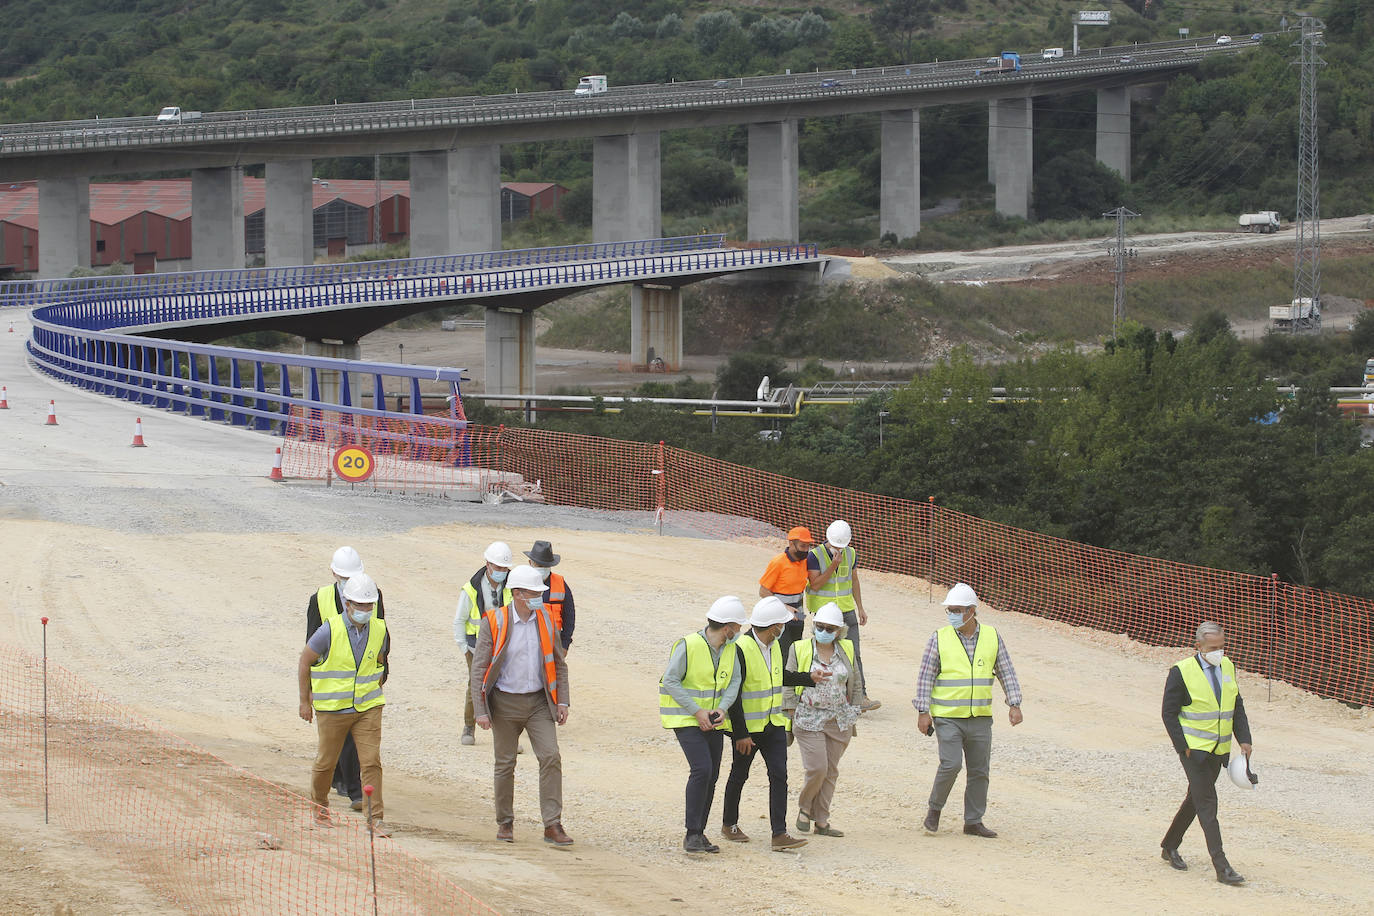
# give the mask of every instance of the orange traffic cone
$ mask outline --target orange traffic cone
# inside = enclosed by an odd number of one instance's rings
[[[7,400],[7,388],[0,386],[0,409],[10,409]]]
[[[142,434],[141,417],[136,418],[135,433],[131,447],[147,447]]]
[[[282,449],[278,447],[275,454],[274,464],[269,476],[269,480],[280,481],[284,480],[282,472]]]
[[[58,425],[55,413],[55,401],[50,399],[50,405],[45,425]]]
[[[8,332],[10,333],[14,333],[14,330],[13,321],[9,321],[9,328]]]

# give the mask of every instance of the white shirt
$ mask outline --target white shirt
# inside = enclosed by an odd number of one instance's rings
[[[470,653],[473,649],[467,643],[466,625],[472,609],[470,600],[466,591],[460,591],[453,627],[455,640],[465,651]],[[479,581],[479,588],[485,607],[489,609],[500,606],[500,597],[491,583],[488,576],[484,572]]]
[[[545,685],[541,674],[543,658],[538,631],[538,613],[531,614],[527,621],[522,621],[519,614],[512,607],[510,615],[510,626],[503,652],[502,666],[495,687],[505,693],[529,693],[543,689]]]

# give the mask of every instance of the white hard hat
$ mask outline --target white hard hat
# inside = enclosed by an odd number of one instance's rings
[[[741,600],[735,596],[723,596],[713,603],[707,615],[708,620],[721,623],[734,623],[742,625],[748,622],[746,613]]]
[[[815,623],[839,627],[844,626],[843,614],[837,603],[833,602],[829,602],[820,608],[816,613],[814,617]]]
[[[781,623],[786,623],[793,620],[792,611],[779,599],[775,596],[768,596],[756,602],[748,621],[751,627],[765,628]]]
[[[509,569],[513,564],[513,551],[507,543],[498,541],[489,545],[484,552],[484,560],[496,566]]]
[[[1244,753],[1236,749],[1231,754],[1227,769],[1231,781],[1239,788],[1252,790],[1257,787],[1258,778],[1250,767],[1249,760]]]
[[[848,546],[852,538],[852,531],[850,525],[842,520],[836,520],[829,525],[826,532],[827,542],[834,547],[842,549]]]
[[[379,593],[378,589],[373,579],[365,573],[360,572],[349,578],[343,587],[342,592],[343,596],[346,600],[364,604],[372,604],[378,601]]]
[[[329,568],[337,575],[347,579],[364,572],[364,566],[358,553],[352,546],[342,546],[334,552]]]
[[[545,582],[539,571],[533,567],[526,564],[513,567],[507,578],[505,585],[512,590],[519,589],[542,592],[547,588]]]
[[[970,586],[961,582],[954,585],[949,591],[943,602],[943,606],[954,606],[963,607],[974,606],[978,604],[978,597]]]

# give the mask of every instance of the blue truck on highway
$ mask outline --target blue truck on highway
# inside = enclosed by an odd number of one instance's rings
[[[988,59],[983,67],[975,70],[975,76],[997,73],[1017,72],[1021,70],[1021,60],[1018,52],[1005,51],[998,57]]]

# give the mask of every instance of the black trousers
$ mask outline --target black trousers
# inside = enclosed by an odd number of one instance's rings
[[[769,783],[769,810],[772,835],[777,836],[786,833],[786,818],[788,799],[787,772],[787,732],[785,728],[769,723],[762,732],[750,734],[755,746],[747,755],[732,749],[732,766],[726,785],[723,813],[724,826],[738,825],[739,807],[743,788],[748,779],[754,754],[761,752],[765,762]]]
[[[1177,849],[1194,818],[1198,820],[1204,833],[1208,851],[1215,865],[1225,861],[1218,819],[1218,803],[1215,784],[1226,760],[1220,755],[1194,751],[1180,759],[1188,781],[1188,791],[1161,844],[1164,849]]]
[[[725,733],[719,730],[704,732],[696,726],[687,726],[673,729],[689,765],[689,773],[685,795],[685,828],[688,833],[704,833],[712,804],[722,758]]]
[[[339,795],[348,797],[353,801],[363,800],[359,756],[351,734],[345,738],[335,769],[333,780],[333,787]]]

